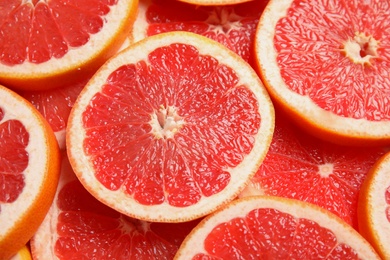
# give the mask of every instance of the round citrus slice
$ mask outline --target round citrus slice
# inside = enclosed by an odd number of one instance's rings
[[[363,184],[360,193],[358,206],[359,218],[359,231],[374,247],[383,259],[390,259],[390,236],[389,238],[390,230],[390,153],[388,153],[379,160],[371,170]]]
[[[130,218],[119,213],[95,199],[81,184],[72,171],[68,160],[65,155],[63,158],[61,175],[56,195],[48,214],[40,227],[30,242],[32,255],[36,259],[66,260],[71,259],[172,259],[184,238],[199,221],[195,221],[180,223],[152,223]]]
[[[389,31],[390,25],[386,22],[390,17],[390,6],[384,0],[368,1],[353,0],[349,1],[327,0],[320,1],[272,0],[267,6],[259,22],[255,39],[255,48],[259,71],[264,82],[276,104],[288,112],[295,122],[315,135],[329,141],[354,145],[390,144],[390,112],[388,104],[390,89],[388,78],[389,50],[390,42]]]
[[[253,42],[259,18],[268,1],[261,0],[251,1],[246,3],[226,6],[198,6],[177,1],[178,0],[141,0],[139,4],[139,11],[132,30],[131,36],[134,41],[138,41],[147,37],[160,33],[174,31],[188,31],[202,35],[219,42],[238,54],[245,60],[252,63],[253,61]]]
[[[7,259],[13,255],[28,242],[45,217],[54,196],[60,169],[59,151],[55,136],[48,123],[30,103],[15,93],[0,85],[0,203],[0,259]]]
[[[370,169],[375,163],[387,150],[383,147],[374,147],[362,149],[354,147],[343,146],[323,141],[307,134],[294,126],[283,113],[277,110],[274,135],[268,152],[263,162],[255,175],[240,196],[257,195],[273,195],[297,199],[315,204],[332,212],[357,229],[358,225],[357,212],[357,207],[360,188]]]
[[[69,117],[67,135],[67,148],[71,164],[76,174],[87,190],[104,203],[125,214],[140,219],[161,222],[175,222],[191,220],[208,214],[237,196],[257,170],[267,151],[272,138],[274,123],[274,110],[267,92],[253,69],[237,55],[222,45],[205,37],[190,32],[170,32],[149,37],[129,47],[107,62],[94,76],[84,88],[75,103]]]
[[[53,0],[31,1],[9,0],[1,6],[0,15],[0,82],[6,86],[29,90],[47,89],[71,84],[81,77],[92,73],[98,68],[121,47],[129,32],[136,15],[138,0],[108,0],[104,1],[94,0],[79,1],[75,0]]]
[[[174,259],[380,259],[369,243],[355,230],[339,218],[328,211],[309,203],[291,199],[269,196],[254,196],[233,201],[224,208],[210,215],[200,222],[186,238],[179,249]]]

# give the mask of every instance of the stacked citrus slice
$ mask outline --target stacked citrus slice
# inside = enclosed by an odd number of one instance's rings
[[[210,215],[200,222],[197,227],[186,237],[174,259],[376,259],[380,259],[369,243],[356,231],[339,218],[325,210],[312,204],[290,199],[270,196],[262,197],[255,196],[236,200],[223,209]]]
[[[272,195],[297,199],[316,204],[332,212],[354,227],[358,228],[357,213],[357,207],[360,188],[370,169],[375,163],[386,151],[385,147],[358,148],[333,144],[311,136],[297,128],[282,112],[277,109],[274,136],[268,153],[258,171],[240,196],[257,195]]]
[[[259,72],[276,104],[286,110],[295,121],[312,134],[330,141],[347,144],[361,145],[390,143],[390,120],[389,97],[390,85],[388,80],[389,48],[389,25],[386,21],[390,18],[390,7],[386,1],[332,1],[271,0],[263,13],[257,29],[255,46]]]
[[[77,176],[89,192],[104,203],[124,214],[140,219],[161,222],[181,222],[201,217],[212,212],[237,196],[257,170],[267,151],[272,138],[274,123],[274,110],[268,95],[254,70],[237,55],[222,45],[203,36],[186,32],[170,32],[149,37],[129,47],[111,59],[98,71],[81,92],[70,114],[67,135],[67,148],[71,164]]]
[[[63,155],[61,175],[54,201],[44,221],[30,242],[33,259],[157,259],[172,259],[184,238],[199,221],[180,223],[151,223],[127,217],[99,202],[89,193],[84,188],[73,173],[66,155]]]
[[[43,220],[53,200],[59,175],[60,164],[58,146],[53,132],[46,120],[41,115],[31,104],[15,93],[0,85],[0,202],[0,259],[8,259],[27,243]]]
[[[383,259],[390,259],[390,240],[389,236],[390,232],[390,153],[388,153],[382,157],[371,170],[361,188],[358,208],[359,216],[359,230],[363,235],[376,249]]]
[[[139,11],[132,30],[131,37],[134,41],[138,41],[147,37],[160,33],[172,31],[188,31],[202,35],[219,42],[238,54],[246,61],[253,62],[253,42],[259,18],[268,1],[260,0],[250,1],[246,3],[231,5],[198,6],[193,4],[184,3],[174,0],[141,0],[139,4]]]
[[[47,89],[70,84],[92,73],[117,51],[127,37],[135,17],[138,0],[126,0],[108,1],[90,0],[86,1],[70,0],[32,1],[9,0],[2,4],[0,23],[0,82],[7,86],[22,89]]]

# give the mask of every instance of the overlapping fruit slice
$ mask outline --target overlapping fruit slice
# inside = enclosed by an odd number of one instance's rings
[[[390,42],[389,31],[390,8],[388,1],[378,0],[361,1],[317,0],[302,1],[298,0],[271,0],[260,20],[255,39],[256,56],[261,76],[276,104],[286,110],[295,121],[312,134],[332,142],[359,145],[386,144],[390,143],[390,119],[389,98],[390,88],[388,70],[390,59],[389,50]]]
[[[389,238],[390,226],[390,153],[387,153],[379,160],[377,162],[371,170],[363,184],[360,193],[358,208],[359,215],[359,230],[364,237],[372,244],[383,259],[388,259],[390,256],[390,242]]]
[[[34,1],[8,0],[1,3],[0,14],[0,82],[7,86],[22,89],[31,90],[46,89],[68,85],[77,81],[82,77],[89,76],[120,48],[130,30],[135,17],[138,0],[66,0]]]
[[[161,222],[179,222],[198,218],[210,213],[236,197],[257,170],[267,151],[272,138],[274,123],[274,112],[272,104],[259,78],[250,66],[237,55],[222,45],[205,37],[190,32],[171,32],[153,36],[130,46],[106,63],[84,88],[74,105],[68,122],[67,147],[70,162],[76,174],[88,191],[101,201],[120,212],[139,219]]]
[[[309,203],[296,200],[270,196],[255,196],[236,200],[223,209],[212,214],[200,222],[186,238],[174,259],[290,259],[381,259],[366,240],[355,230],[339,218],[328,211]]]
[[[37,110],[31,104],[15,93],[0,85],[0,259],[8,259],[27,243],[43,220],[49,208],[54,196],[59,176],[60,165],[59,150],[54,133],[47,122]]]

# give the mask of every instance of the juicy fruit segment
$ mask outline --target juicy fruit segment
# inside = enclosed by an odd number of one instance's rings
[[[59,151],[54,134],[49,125],[33,106],[14,92],[0,85],[1,104],[0,109],[0,259],[8,259],[27,243],[45,217],[55,193],[55,189],[58,179],[60,163],[59,158]]]
[[[197,222],[190,222],[181,224],[157,223],[151,223],[127,217],[108,207],[97,200],[85,189],[77,179],[71,169],[68,161],[64,157],[60,183],[58,187],[56,198],[43,224],[31,241],[32,251],[34,258],[41,259],[81,259],[85,258],[92,259],[139,259],[156,258],[172,259],[185,236]]]
[[[390,238],[389,240],[390,225],[390,153],[386,153],[382,158],[380,158],[371,170],[363,184],[360,193],[358,208],[359,216],[359,230],[364,237],[371,243],[384,260],[390,258]]]
[[[260,15],[268,1],[252,1],[242,4],[215,6],[199,6],[192,4],[184,3],[173,0],[145,0],[140,2],[140,8],[138,16],[135,22],[132,35],[135,41],[160,33],[174,31],[186,31],[196,33],[217,41],[221,43],[238,54],[246,61],[252,61],[253,43],[256,28]]]
[[[20,91],[19,94],[25,98],[34,105],[35,108],[43,115],[50,125],[56,135],[57,141],[61,150],[65,150],[65,134],[67,123],[71,108],[72,108],[76,99],[87,82],[87,80],[84,80],[74,84],[60,88],[56,88],[51,90],[41,91]]]
[[[319,258],[346,259],[380,259],[368,243],[355,231],[338,218],[326,211],[312,205],[294,200],[270,196],[266,197],[257,196],[236,200],[229,204],[226,208],[215,213],[204,219],[187,237],[180,248],[175,259],[223,259],[232,258],[236,259],[273,258],[279,259],[286,258],[298,259]]]
[[[122,67],[112,73],[103,87],[102,93],[95,96],[83,115],[86,138],[84,145],[87,155],[94,157],[95,176],[109,189],[116,190],[123,186],[126,192],[144,205],[161,204],[166,198],[169,204],[181,207],[197,203],[203,195],[210,196],[223,190],[230,180],[230,175],[224,168],[237,166],[243,159],[243,153],[249,153],[255,141],[253,137],[257,132],[260,125],[260,118],[256,97],[246,87],[237,85],[240,80],[231,69],[208,56],[200,55],[196,49],[189,45],[173,44],[166,47],[159,48],[149,54],[149,66],[144,61]],[[175,80],[156,78],[161,75],[161,57],[172,56],[167,59],[175,59],[174,55],[180,52],[186,53],[179,64],[175,63],[171,66],[182,66],[185,71],[192,69],[184,78]],[[113,117],[106,112],[108,104],[118,117]],[[116,158],[112,163],[107,164],[104,158]],[[149,84],[139,87],[138,80]],[[172,72],[175,68],[162,68]],[[130,143],[117,144],[125,140]],[[110,178],[116,172],[116,178]],[[145,190],[145,184],[151,187]],[[124,86],[119,91],[118,86]],[[118,131],[122,136],[117,137]]]
[[[21,193],[22,193],[25,186],[25,179],[24,172],[28,165],[29,159],[29,155],[27,151],[27,146],[29,143],[30,136],[25,127],[21,122],[15,119],[6,120],[4,111],[0,108],[0,151],[0,196],[0,213],[3,204],[8,203],[12,203],[16,201]]]
[[[90,35],[98,32],[102,29],[104,21],[104,17],[110,11],[110,7],[119,1],[97,1],[93,0],[83,1],[77,1],[73,0],[67,1],[60,0],[42,1],[31,1],[9,0],[1,12],[0,32],[2,32],[2,36],[0,39],[0,62],[7,65],[15,65],[27,62],[40,64],[53,58],[62,58],[70,49],[84,45],[89,41]]]
[[[283,108],[290,112],[298,123],[309,128],[313,134],[332,141],[348,144],[348,140],[360,144],[388,142],[390,134],[388,130],[390,114],[387,106],[389,85],[387,81],[387,67],[390,57],[387,50],[389,39],[387,32],[388,24],[379,21],[386,21],[389,17],[389,6],[379,1],[362,2],[357,0],[351,1],[300,1],[288,0],[283,2],[271,1],[259,25],[256,46],[260,69],[270,91]],[[269,49],[269,53],[263,52]]]
[[[390,113],[386,107],[387,92],[390,87],[386,81],[387,75],[387,64],[390,59],[385,47],[389,42],[388,36],[383,30],[389,26],[385,24],[377,25],[374,20],[390,19],[389,6],[381,5],[379,1],[364,3],[358,0],[350,1],[327,1],[318,2],[308,1],[303,4],[298,1],[292,1],[288,13],[288,17],[280,19],[276,25],[275,36],[275,47],[278,53],[278,64],[280,68],[282,77],[290,89],[295,92],[309,97],[319,106],[324,109],[340,116],[359,119],[363,118],[371,121],[390,120]],[[311,17],[297,18],[302,12],[311,13]],[[326,17],[337,14],[337,18],[327,22]],[[358,45],[360,49],[359,55],[351,53]],[[358,59],[368,59],[369,66],[362,66],[367,62],[359,62]],[[365,17],[373,21],[367,21],[359,17]],[[346,58],[345,56],[358,56],[355,58]],[[371,47],[379,42],[379,46]],[[311,33],[303,35],[304,31]],[[301,42],[298,46],[295,40]],[[376,55],[370,55],[375,50]],[[362,38],[361,34],[368,34]],[[350,77],[342,77],[346,74]]]
[[[132,46],[111,60],[104,72],[92,79],[80,96],[71,114],[68,149],[76,174],[90,192],[102,201],[123,213],[143,219],[159,221],[183,221],[200,217],[215,209],[222,203],[235,197],[260,163],[268,146],[273,127],[273,108],[257,77],[247,64],[222,46],[204,37],[191,33],[173,32],[150,37]],[[145,57],[136,54],[142,48]],[[79,137],[81,132],[84,136],[81,143]],[[119,205],[117,196],[123,199]],[[203,211],[191,210],[200,207]],[[215,53],[219,55],[219,59],[214,57]],[[86,156],[80,159],[80,153]]]
[[[336,214],[353,227],[357,229],[357,207],[360,188],[370,169],[375,163],[386,151],[384,147],[358,149],[354,147],[342,146],[329,143],[308,135],[295,127],[286,116],[278,111],[276,118],[276,125],[269,151],[259,169],[241,195],[245,196],[258,194],[265,195],[272,195],[296,199],[316,204]]]

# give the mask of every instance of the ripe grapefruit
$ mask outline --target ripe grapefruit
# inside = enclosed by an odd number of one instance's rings
[[[360,188],[370,169],[375,163],[386,151],[385,147],[359,148],[334,144],[315,138],[302,131],[290,122],[286,116],[277,109],[274,135],[268,152],[260,168],[240,196],[257,195],[272,195],[297,199],[316,204],[332,212],[357,229],[358,221],[357,207]]]
[[[293,0],[271,0],[260,19],[255,38],[256,59],[261,77],[275,103],[289,113],[295,122],[314,135],[329,141],[350,145],[374,145],[390,143],[390,123],[388,65],[390,60],[389,51],[389,25],[386,21],[390,18],[390,7],[387,1],[380,0],[368,1],[311,0],[307,1]]]
[[[58,146],[53,132],[48,123],[32,105],[16,93],[0,85],[0,259],[8,259],[24,246],[33,235],[43,220],[53,199],[59,176],[60,164]]]
[[[183,223],[151,223],[127,217],[99,202],[86,190],[74,175],[66,155],[64,155],[60,180],[54,201],[44,221],[34,236],[31,240],[31,251],[35,260],[84,259],[172,259],[184,238],[199,221],[195,221]]]
[[[254,70],[237,55],[222,45],[205,37],[190,32],[170,32],[149,37],[129,47],[108,61],[93,77],[81,92],[73,107],[68,121],[67,148],[71,164],[77,176],[89,192],[105,204],[131,217],[158,222],[179,222],[198,218],[210,213],[237,196],[257,170],[267,151],[272,137],[274,122],[274,110],[268,95]]]
[[[138,41],[147,37],[160,33],[172,31],[187,31],[199,34],[220,42],[230,49],[238,54],[245,60],[249,62],[253,62],[253,44],[257,23],[262,12],[268,1],[262,0],[251,1],[241,4],[217,6],[199,6],[181,2],[174,0],[141,0],[139,4],[139,11],[132,30],[131,36],[134,41]]]
[[[27,90],[40,90],[69,85],[83,77],[92,73],[119,49],[129,33],[136,14],[138,0],[109,0],[105,1],[93,0],[80,1],[76,0],[29,1],[13,0],[8,0],[1,5],[0,14],[0,82],[9,87]]]
[[[358,206],[359,218],[359,231],[374,247],[383,259],[390,259],[390,236],[389,238],[390,230],[390,152],[386,153],[372,168],[361,188]]]
[[[224,208],[210,215],[200,222],[186,238],[179,249],[174,259],[296,259],[380,259],[369,243],[354,229],[330,212],[312,204],[292,199],[270,196],[254,196],[233,201]]]

